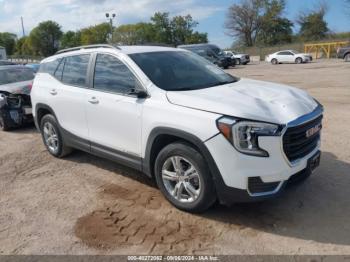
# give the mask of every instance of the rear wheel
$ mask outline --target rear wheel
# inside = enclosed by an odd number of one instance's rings
[[[202,212],[209,208],[216,200],[216,195],[212,179],[206,163],[203,157],[198,151],[188,144],[184,143],[173,143],[162,149],[158,155],[155,164],[155,175],[158,186],[168,201],[178,208],[185,211],[192,212]]]
[[[276,60],[275,58],[271,60],[271,62],[273,65],[277,65],[278,63],[277,58]]]
[[[46,115],[42,118],[40,128],[42,136],[43,141],[46,147],[50,154],[56,157],[60,158],[65,156],[71,152],[71,148],[67,147],[64,143],[56,118],[52,115],[48,114],[49,115]]]
[[[344,61],[346,62],[350,62],[350,54],[349,52],[346,56],[345,54]]]
[[[298,57],[298,59],[297,57],[295,61],[297,64],[301,64],[303,62],[302,58]]]

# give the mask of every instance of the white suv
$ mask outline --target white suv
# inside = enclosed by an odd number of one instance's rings
[[[131,46],[116,47],[104,45],[75,48],[61,51],[54,56],[44,59],[35,78],[31,95],[36,124],[41,133],[48,151],[55,157],[62,157],[75,148],[116,161],[139,170],[155,179],[161,191],[171,203],[182,210],[197,212],[205,210],[217,200],[224,204],[264,199],[279,194],[288,182],[306,178],[319,163],[320,155],[320,133],[323,109],[321,105],[304,91],[283,85],[238,78],[230,75],[194,53],[185,50],[163,47]]]

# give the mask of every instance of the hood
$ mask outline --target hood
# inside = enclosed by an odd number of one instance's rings
[[[240,81],[230,84],[204,89],[189,91],[167,91],[167,97],[170,103],[191,108],[225,115],[254,120],[270,122],[278,124],[286,124],[305,114],[312,112],[318,105],[312,97],[308,95],[305,91],[295,88],[280,84],[246,79],[241,79]]]
[[[13,94],[19,94],[30,95],[33,80],[28,81],[18,82],[2,85],[0,85],[0,91],[1,91]]]

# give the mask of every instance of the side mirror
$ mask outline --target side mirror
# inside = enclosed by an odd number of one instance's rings
[[[137,95],[135,96],[140,99],[144,99],[148,97],[148,94],[141,85],[138,81],[135,83],[135,87],[130,90],[129,94]]]

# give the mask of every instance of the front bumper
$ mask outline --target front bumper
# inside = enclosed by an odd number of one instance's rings
[[[255,201],[273,197],[281,193],[287,184],[298,177],[307,177],[311,172],[310,163],[310,159],[312,159],[320,154],[320,137],[315,142],[314,147],[305,153],[301,158],[291,162],[288,160],[283,147],[283,136],[265,136],[259,137],[259,146],[269,153],[269,157],[258,157],[246,155],[238,152],[221,133],[214,137],[205,143],[217,167],[219,175],[215,177],[217,191],[219,198],[222,203],[226,203]],[[316,110],[289,123],[288,127],[298,126],[302,127],[306,123],[311,123],[321,115],[323,110],[320,106]]]

